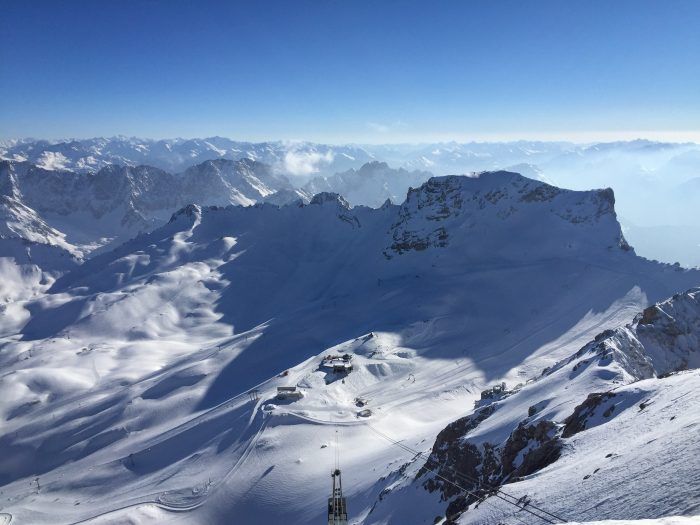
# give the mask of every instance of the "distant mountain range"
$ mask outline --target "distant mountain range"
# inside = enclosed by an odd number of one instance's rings
[[[179,139],[155,140],[121,137],[62,141],[28,140],[6,141],[0,144],[0,158],[21,161],[28,161],[44,169],[70,170],[78,172],[95,172],[108,165],[115,164],[127,166],[147,165],[175,173],[208,160],[222,159],[233,160],[249,159],[267,164],[280,172],[303,177],[319,173],[331,174],[373,160],[372,156],[362,148],[351,146],[332,146],[302,142],[294,143],[280,141],[259,143],[242,142],[220,137],[212,137],[204,139]]]
[[[65,248],[75,255],[84,255],[108,242],[124,240],[163,224],[176,209],[190,203],[225,206],[232,204],[249,205],[268,197],[279,190],[292,188],[288,179],[272,170],[268,165],[247,159],[235,161],[222,159],[206,161],[179,174],[172,174],[155,167],[108,165],[95,172],[75,172],[64,170],[48,170],[27,162],[0,161],[0,203],[3,220],[0,226],[5,237],[16,237]]]
[[[251,204],[262,201],[284,204],[297,200],[307,202],[320,191],[339,193],[353,205],[380,206],[385,201],[401,202],[409,187],[417,187],[432,175],[460,174],[492,170],[506,169],[562,187],[582,190],[598,187],[614,188],[620,221],[630,240],[647,257],[689,265],[700,265],[700,215],[695,212],[700,198],[700,145],[689,143],[677,144],[639,140],[635,141],[579,145],[565,142],[447,143],[438,144],[337,146],[300,142],[247,143],[224,138],[155,140],[118,137],[67,141],[16,140],[0,143],[0,157],[11,163],[20,174],[21,196],[3,204],[4,214],[12,218],[2,234],[32,239],[51,239],[52,245],[61,245],[60,238],[84,254],[112,242],[123,240],[166,221],[174,210],[188,203],[203,205]],[[85,209],[89,222],[74,214]],[[3,195],[10,195],[13,190],[0,188]]]
[[[244,158],[240,160],[217,159],[204,161],[176,175],[150,166],[133,166],[108,165],[95,172],[76,172],[65,170],[50,170],[36,166],[27,161],[0,161],[0,236],[56,246],[79,258],[110,244],[114,245],[165,223],[176,210],[188,204],[206,206],[251,205],[261,201],[281,205],[297,201],[308,203],[316,193],[331,192],[346,194],[352,204],[380,205],[387,199],[402,200],[409,186],[419,185],[430,177],[431,173],[389,168],[385,163],[371,162],[356,170],[352,169],[329,177],[317,176],[301,187],[294,187],[290,178],[261,162]]]
[[[333,145],[304,142],[277,141],[257,143],[238,141],[221,137],[201,139],[173,139],[159,140],[119,137],[60,141],[21,139],[0,142],[0,159],[26,161],[46,169],[65,169],[80,172],[94,172],[109,164],[131,166],[148,165],[172,172],[180,172],[202,162],[221,158],[231,160],[250,159],[268,164],[278,172],[307,179],[315,175],[331,176],[374,160],[386,162],[393,167],[411,170],[426,170],[437,175],[465,173],[506,168],[519,164],[535,165],[546,171],[560,169],[563,177],[573,168],[582,168],[587,163],[601,165],[622,160],[627,167],[631,162],[652,173],[666,165],[683,177],[688,170],[697,173],[700,146],[692,143],[664,143],[643,140],[583,145],[565,142],[528,141],[376,145]],[[588,186],[599,185],[598,177],[607,175],[607,169],[602,173],[589,173]]]

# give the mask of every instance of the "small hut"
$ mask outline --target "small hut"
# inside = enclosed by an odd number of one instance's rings
[[[303,393],[295,386],[277,386],[277,399],[298,399],[303,397]]]

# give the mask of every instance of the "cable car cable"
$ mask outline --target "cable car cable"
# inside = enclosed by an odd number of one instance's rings
[[[547,511],[531,503],[526,504],[530,507],[522,506],[518,503],[519,499],[496,488],[491,488],[496,491],[493,495],[509,504],[516,506],[519,509],[529,513],[548,523],[553,524],[560,522],[565,523],[566,520]],[[368,428],[383,438],[395,445],[416,456],[426,460],[426,462],[436,463],[436,461],[429,456],[421,452],[417,451],[385,434],[368,424]],[[480,502],[482,498],[469,490],[441,475],[433,469],[426,466],[424,467],[441,479],[461,490],[475,497]],[[474,483],[481,483],[472,477],[464,474],[451,467],[447,467],[465,480]],[[532,510],[533,509],[545,515],[543,516]],[[483,501],[489,502],[486,498],[483,498]],[[553,519],[558,521],[552,521]]]

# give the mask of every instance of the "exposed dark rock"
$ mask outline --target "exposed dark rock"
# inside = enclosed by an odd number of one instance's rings
[[[446,511],[446,524],[452,523],[473,503],[495,490],[507,481],[531,474],[545,467],[558,459],[560,455],[561,443],[558,426],[552,421],[542,420],[532,424],[524,421],[519,424],[504,443],[496,444],[486,442],[475,444],[465,437],[496,410],[497,405],[491,404],[466,417],[454,422],[441,431],[436,440],[429,459],[415,477],[428,476],[423,485],[429,492],[440,491],[442,500],[449,502]],[[429,474],[436,471],[438,475]]]
[[[643,310],[641,318],[639,319],[638,324],[643,325],[649,325],[653,323],[659,316],[660,312],[656,305],[653,305]]]
[[[550,201],[559,194],[562,190],[553,186],[547,185],[542,185],[537,187],[531,191],[522,196],[520,200],[524,202],[535,202]]]
[[[340,195],[336,193],[326,192],[322,192],[313,196],[310,202],[311,205],[320,205],[326,203],[334,203],[345,209],[349,209],[350,207],[349,203]]]
[[[560,455],[561,444],[558,438],[558,426],[551,421],[541,420],[534,424],[527,424],[522,421],[511,435],[503,448],[501,455],[502,470],[501,475],[502,479],[525,476],[540,470],[558,459]]]
[[[479,477],[479,466],[484,462],[484,456],[477,446],[467,442],[462,442],[461,438],[473,430],[482,422],[492,415],[496,409],[495,404],[483,408],[468,416],[461,418],[445,427],[438,435],[434,444],[429,461],[420,469],[416,477],[419,478],[440,465],[444,466],[438,470],[439,474],[449,479],[456,479],[453,470],[461,472],[475,478]],[[442,490],[443,499],[447,500],[461,492],[456,487],[438,478],[430,478],[424,483],[425,488],[431,492],[440,489]],[[464,488],[475,488],[474,483],[460,479],[460,484],[465,483],[470,486]],[[450,465],[449,471],[443,472],[445,465]]]
[[[589,418],[594,415],[596,408],[600,406],[606,401],[615,397],[617,395],[612,392],[606,392],[604,393],[591,393],[584,402],[576,407],[573,412],[564,422],[565,426],[562,432],[562,438],[568,438],[586,429],[586,424]],[[606,418],[613,412],[611,411]]]

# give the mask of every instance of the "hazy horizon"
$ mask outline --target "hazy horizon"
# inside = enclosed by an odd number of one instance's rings
[[[216,134],[210,134],[194,136],[166,136],[160,137],[117,134],[111,135],[73,136],[47,137],[43,136],[17,136],[1,137],[0,141],[7,142],[17,141],[24,142],[45,141],[51,143],[61,143],[73,141],[86,141],[103,138],[108,139],[119,139],[149,141],[176,141],[205,140],[215,138],[220,138],[238,142],[258,144],[263,143],[280,143],[284,144],[311,143],[335,146],[410,146],[458,144],[463,145],[469,144],[548,143],[570,144],[577,146],[583,146],[599,144],[644,142],[674,144],[687,144],[700,145],[700,135],[695,138],[682,139],[683,135],[672,134],[655,136],[651,135],[638,135],[620,136],[616,138],[612,136],[602,136],[597,139],[593,138],[586,140],[548,138],[476,138],[423,140],[396,142],[389,141],[365,142],[351,141],[339,142],[307,139],[272,138],[256,140],[249,138]]]

